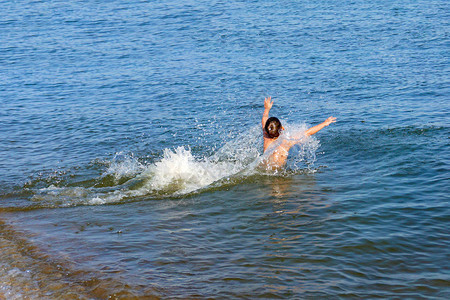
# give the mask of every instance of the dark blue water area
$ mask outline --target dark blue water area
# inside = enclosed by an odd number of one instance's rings
[[[0,1],[0,222],[10,229],[0,232],[4,253],[16,253],[25,240],[57,265],[89,273],[105,285],[87,284],[86,278],[62,275],[68,287],[49,288],[54,278],[44,272],[39,258],[29,256],[18,268],[10,254],[0,255],[1,292],[12,298],[29,297],[108,297],[112,295],[173,298],[315,298],[319,297],[388,298],[448,298],[450,294],[449,231],[450,45],[449,34],[450,6],[448,1],[226,1],[114,1]],[[267,95],[275,100],[271,113],[292,128],[316,125],[332,115],[338,120],[324,129],[305,145],[292,150],[286,171],[276,174],[243,171],[262,153],[261,119]],[[24,290],[35,283],[41,288]],[[75,283],[85,287],[75,290]]]

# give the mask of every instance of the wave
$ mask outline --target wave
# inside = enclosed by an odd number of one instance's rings
[[[88,180],[76,181],[52,177],[27,183],[27,188],[33,194],[30,198],[33,208],[52,207],[65,207],[81,205],[97,205],[136,201],[144,199],[160,199],[168,197],[181,197],[236,184],[254,176],[288,176],[305,170],[314,171],[312,167],[315,160],[315,153],[320,143],[314,138],[303,138],[298,140],[299,145],[293,148],[286,168],[282,170],[272,171],[261,166],[271,151],[262,154],[262,134],[259,126],[255,126],[249,130],[239,134],[217,150],[208,155],[202,153],[195,155],[189,146],[164,149],[162,155],[151,162],[145,162],[139,158],[121,153],[117,153],[111,161],[97,160],[95,169],[100,167],[101,174],[90,176]],[[286,127],[285,133],[279,138],[279,142],[292,136],[298,136],[306,130],[306,125],[292,125]],[[82,172],[83,167],[79,167],[75,172]],[[79,174],[75,173],[71,176],[77,178]],[[44,187],[37,182],[46,183]]]

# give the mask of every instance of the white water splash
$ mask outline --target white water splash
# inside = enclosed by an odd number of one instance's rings
[[[238,135],[229,141],[221,148],[209,156],[195,156],[189,147],[178,147],[174,149],[165,149],[162,157],[151,164],[143,164],[132,156],[127,156],[120,153],[115,156],[100,179],[113,175],[115,185],[111,186],[95,187],[60,187],[52,186],[39,190],[33,198],[34,201],[50,203],[55,206],[95,205],[120,202],[126,199],[147,196],[157,198],[171,196],[179,196],[201,191],[215,183],[225,183],[240,176],[247,177],[261,172],[266,175],[275,174],[266,171],[261,167],[265,158],[271,154],[269,150],[262,156],[262,132],[260,126],[255,126],[248,131]],[[315,152],[319,146],[319,142],[312,138],[305,137],[303,133],[306,129],[306,125],[289,125],[276,143],[280,143],[284,140],[290,140],[299,144],[291,150],[287,168],[291,170],[305,169],[305,163],[312,163],[315,159]],[[125,177],[125,181],[121,184],[117,183]],[[276,175],[283,175],[277,171]]]
[[[117,183],[121,178],[134,176],[142,172],[145,168],[145,166],[132,156],[124,154],[120,152],[115,155],[113,159],[109,164],[108,169],[103,173],[102,177],[105,177],[109,175],[113,176]]]
[[[208,158],[196,159],[192,154],[190,150],[183,147],[177,147],[174,151],[167,149],[164,152],[164,157],[153,165],[149,167],[143,175],[149,177],[145,187],[152,191],[160,191],[166,189],[172,190],[176,194],[184,194],[192,192],[208,185],[224,177],[232,175],[239,170],[237,164],[222,162],[211,162]]]

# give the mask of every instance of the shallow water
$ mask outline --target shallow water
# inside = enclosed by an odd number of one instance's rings
[[[396,298],[446,298],[450,297],[449,246],[449,47],[449,4],[445,1],[338,1],[312,1],[276,3],[267,1],[231,2],[186,1],[144,2],[17,1],[13,3],[0,2],[0,66],[0,127],[0,296],[8,299],[113,298]],[[280,118],[289,133],[298,132],[333,115],[339,120],[292,150],[286,170],[276,173],[263,171],[256,166],[263,158],[260,125],[264,97],[270,95],[276,100],[271,114]]]

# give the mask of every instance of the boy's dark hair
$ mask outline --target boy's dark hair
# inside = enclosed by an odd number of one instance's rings
[[[282,128],[281,123],[278,118],[274,117],[270,117],[266,122],[265,127],[264,126],[265,131],[270,138],[275,138],[279,136]]]

